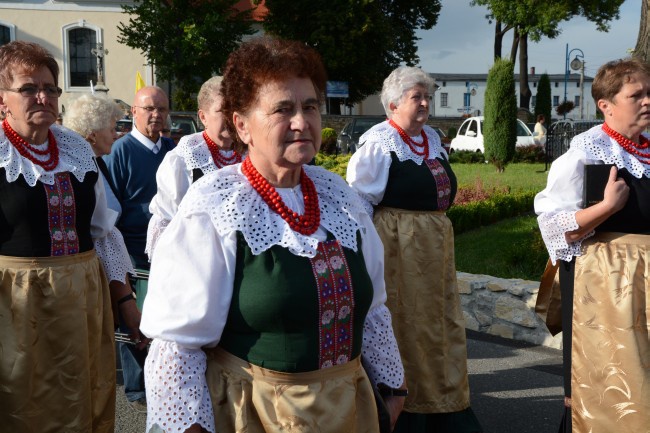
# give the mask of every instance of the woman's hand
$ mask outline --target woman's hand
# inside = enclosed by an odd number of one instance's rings
[[[141,315],[137,307],[135,299],[125,301],[118,305],[116,301],[133,293],[127,275],[126,283],[114,280],[109,283],[111,297],[115,322],[118,323],[120,319],[123,325],[129,329],[129,333],[131,340],[135,342],[136,349],[141,350],[145,348],[149,341],[139,330]]]
[[[399,416],[402,411],[405,401],[406,397],[396,396],[386,396],[384,399],[385,404],[390,414],[391,426],[391,431],[394,430],[397,420]]]
[[[623,179],[617,177],[617,167],[613,166],[610,170],[610,175],[604,191],[604,197],[602,203],[611,209],[611,215],[622,209],[626,203],[629,196],[629,188]]]
[[[207,432],[198,424],[193,424],[191,427],[186,430],[185,429],[185,433],[202,433]]]

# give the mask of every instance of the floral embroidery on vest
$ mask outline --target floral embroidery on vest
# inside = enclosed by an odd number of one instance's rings
[[[76,209],[73,189],[68,172],[56,174],[54,184],[50,185],[44,184],[48,205],[48,216],[49,228],[51,239],[51,256],[58,256],[75,254],[79,252],[79,242],[76,230]]]
[[[337,239],[319,243],[316,256],[310,260],[318,288],[319,298],[319,335],[320,345],[319,364],[321,369],[346,363],[350,360],[352,353],[352,331],[354,306],[353,289],[349,270],[343,249]]]
[[[451,187],[450,180],[445,169],[440,162],[436,158],[432,159],[426,159],[425,162],[432,174],[436,183],[438,196],[438,210],[444,211],[448,209],[450,205],[449,201],[451,193]]]

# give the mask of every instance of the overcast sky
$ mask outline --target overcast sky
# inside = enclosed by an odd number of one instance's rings
[[[471,0],[441,0],[442,7],[437,25],[431,30],[418,32],[420,65],[426,71],[432,73],[487,73],[493,62],[494,26],[485,19],[488,10],[484,7],[469,6]],[[625,0],[620,9],[620,19],[612,22],[609,32],[598,32],[594,24],[583,18],[576,18],[561,24],[562,33],[555,39],[544,38],[538,43],[528,42],[528,66],[537,68],[535,73],[564,74],[566,46],[569,43],[569,50],[579,48],[584,52],[585,64],[585,74],[593,77],[600,66],[610,60],[628,56],[626,50],[634,48],[638,34],[641,0]],[[512,42],[512,30],[504,39],[502,49],[504,55],[509,55]],[[570,56],[572,60],[578,52],[574,51]]]

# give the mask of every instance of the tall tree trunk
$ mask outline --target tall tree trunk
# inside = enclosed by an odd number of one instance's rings
[[[517,50],[519,43],[520,37],[519,28],[515,26],[514,30],[513,39],[510,56],[510,59],[513,64],[513,66],[516,61],[517,55]]]
[[[648,19],[648,15],[650,11],[650,0],[642,0],[641,5],[641,15],[639,32],[635,49],[634,50],[634,56],[644,60],[646,63],[650,63],[650,22]]]
[[[530,100],[532,95],[529,87],[528,74],[528,65],[527,42],[527,33],[519,34],[520,49],[519,52],[519,74],[520,96],[520,107],[522,108],[529,109],[530,105]]]
[[[495,29],[494,52],[494,58],[495,60],[502,57],[502,42],[504,34],[502,31],[502,26],[501,21],[496,21]]]

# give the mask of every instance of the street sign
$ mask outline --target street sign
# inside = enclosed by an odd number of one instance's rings
[[[327,97],[345,98],[349,97],[349,91],[348,82],[338,81],[327,81],[326,92]]]

